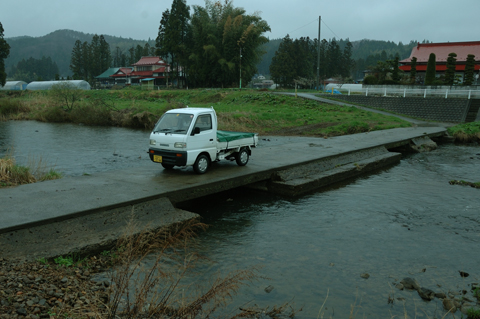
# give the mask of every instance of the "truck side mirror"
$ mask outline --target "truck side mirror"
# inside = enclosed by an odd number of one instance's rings
[[[200,133],[200,128],[199,127],[195,127],[191,134],[191,136],[195,136],[193,135],[198,134]]]

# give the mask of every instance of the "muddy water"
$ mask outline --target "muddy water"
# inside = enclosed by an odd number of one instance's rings
[[[263,277],[240,290],[231,308],[243,305],[272,306],[292,302],[299,318],[317,318],[321,309],[320,318],[348,318],[352,308],[356,318],[388,318],[395,316],[424,318],[443,317],[441,301],[424,302],[415,292],[397,290],[393,284],[405,277],[413,277],[423,286],[438,292],[470,290],[470,283],[480,282],[480,190],[468,187],[448,185],[448,180],[461,179],[475,182],[480,181],[480,147],[444,145],[434,152],[407,156],[397,165],[386,170],[319,192],[292,199],[275,196],[244,189],[223,193],[190,203],[184,203],[182,207],[201,214],[211,227],[199,236],[191,250],[207,258],[200,261],[195,276],[186,279],[204,283],[232,270],[258,266],[264,267],[258,273]],[[56,125],[33,122],[2,122],[0,126],[0,156],[13,146],[14,154],[21,163],[32,156],[40,156],[46,161],[56,163],[56,168],[71,176],[113,169],[122,169],[139,165],[152,165],[145,155],[149,133],[116,128],[95,128],[61,124]],[[459,270],[470,273],[469,278],[460,278]],[[264,290],[269,286],[274,288],[268,293]],[[361,274],[369,274],[368,279],[362,278]],[[467,297],[473,299],[468,291]]]

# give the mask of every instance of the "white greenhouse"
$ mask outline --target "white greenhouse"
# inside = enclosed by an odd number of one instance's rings
[[[27,83],[23,81],[7,81],[5,84],[5,86],[0,86],[0,90],[25,90],[27,86]]]
[[[51,88],[52,86],[60,84],[66,84],[74,88],[80,89],[83,90],[90,90],[91,88],[90,84],[87,82],[83,80],[67,80],[63,81],[35,81],[28,84],[26,88],[28,90],[47,90]]]

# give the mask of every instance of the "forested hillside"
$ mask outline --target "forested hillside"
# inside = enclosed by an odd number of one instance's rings
[[[50,57],[53,62],[57,65],[60,76],[64,77],[73,75],[70,69],[71,54],[76,40],[83,42],[91,42],[93,34],[87,34],[71,30],[58,30],[42,37],[26,37],[6,38],[6,40],[11,47],[10,56],[5,61],[7,74],[12,74],[13,67],[17,66],[18,62],[32,58],[39,60]],[[418,43],[412,40],[407,44],[384,41],[363,39],[359,41],[352,41],[352,57],[356,63],[352,76],[356,79],[363,77],[363,71],[371,66],[375,65],[378,60],[383,60],[392,58],[398,55],[400,60],[408,57],[413,47]],[[113,56],[117,46],[121,52],[128,53],[129,49],[138,45],[143,47],[147,41],[150,46],[155,46],[155,40],[137,40],[105,35],[103,36],[109,45]],[[261,61],[258,65],[258,74],[270,75],[269,68],[273,57],[283,39],[272,39],[261,47],[265,53]],[[339,45],[342,51],[349,39],[336,40]]]
[[[417,41],[413,40],[406,44],[399,42],[398,44],[390,41],[373,40],[363,39],[363,40],[351,42],[352,46],[352,59],[355,60],[355,66],[352,72],[352,78],[357,79],[363,77],[363,71],[374,65],[379,61],[384,61],[387,59],[393,59],[397,54],[401,60],[409,57],[413,47],[417,46]],[[259,73],[266,75],[270,74],[269,67],[273,57],[283,39],[274,39],[262,47],[267,52],[258,66]],[[336,40],[341,50],[344,50],[345,46],[349,39],[340,39]],[[423,43],[429,43],[425,39]]]
[[[18,62],[32,58],[37,60],[50,57],[52,61],[56,63],[60,76],[65,77],[73,74],[69,67],[70,63],[72,50],[76,40],[91,42],[93,34],[87,34],[71,30],[58,30],[41,37],[30,37],[26,36],[22,37],[8,38],[5,39],[11,47],[9,56],[5,61],[5,66],[7,74],[12,74],[13,67],[17,66]],[[108,43],[113,53],[117,46],[121,50],[126,52],[133,46],[141,45],[143,47],[147,41],[141,40],[128,39],[114,36],[104,35],[105,39]],[[148,41],[151,46],[155,45],[154,40]]]

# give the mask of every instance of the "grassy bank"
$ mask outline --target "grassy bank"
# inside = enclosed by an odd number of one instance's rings
[[[463,143],[480,142],[480,122],[473,122],[461,124],[448,128],[448,132],[451,136],[455,137],[455,141],[458,142]]]
[[[215,89],[189,90],[170,90],[150,91],[133,88],[118,90],[79,91],[69,95],[51,91],[13,92],[0,94],[0,117],[5,120],[16,120],[25,119],[49,122],[69,122],[89,125],[118,126],[150,130],[161,115],[168,109],[183,107],[214,107],[218,114],[220,129],[239,131],[253,131],[265,135],[272,134],[321,136],[326,137],[393,128],[410,126],[410,124],[397,118],[360,110],[348,107],[331,105],[289,96],[278,95],[256,90]]]
[[[0,159],[0,188],[32,183],[42,181],[58,179],[62,177],[62,175],[53,169],[48,169],[42,160],[31,160],[28,166],[17,165],[14,158],[9,156]]]

